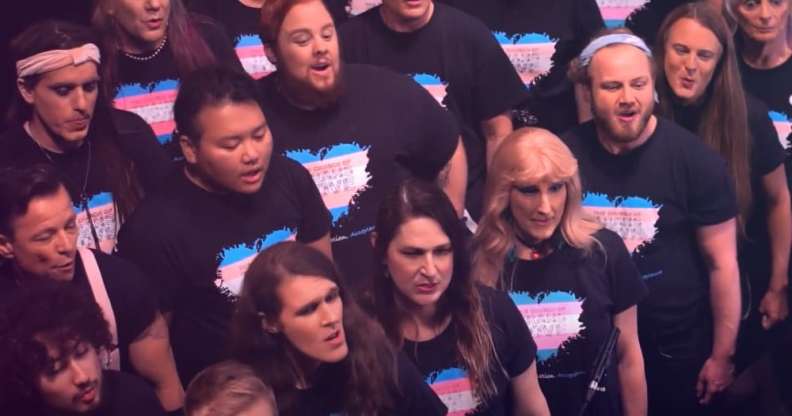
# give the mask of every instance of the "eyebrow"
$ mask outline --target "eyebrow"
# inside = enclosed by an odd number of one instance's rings
[[[95,77],[83,82],[56,82],[48,86],[51,88],[68,87],[74,87],[79,85],[83,85],[91,83],[97,83],[100,81],[99,77]]]
[[[222,141],[229,140],[239,140],[243,138],[246,134],[252,134],[257,131],[262,129],[266,129],[268,126],[268,124],[265,120],[264,122],[245,133],[225,136],[221,136],[218,140]]]

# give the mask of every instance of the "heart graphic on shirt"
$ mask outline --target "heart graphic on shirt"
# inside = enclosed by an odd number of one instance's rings
[[[792,117],[789,116],[781,112],[769,111],[769,116],[777,133],[779,141],[784,149],[790,150],[790,141],[792,141]]]
[[[611,28],[624,26],[625,22],[646,7],[650,2],[650,0],[597,0],[600,11],[607,27]]]
[[[504,32],[495,31],[493,35],[499,43],[506,54],[525,85],[535,84],[540,78],[547,75],[551,70],[553,66],[553,62],[552,58],[555,52],[557,40],[552,38],[545,34],[538,33],[518,34],[509,36]]]
[[[215,285],[221,292],[230,298],[236,298],[240,293],[244,279],[244,275],[250,264],[260,252],[273,245],[280,242],[294,239],[295,232],[288,228],[282,228],[267,234],[251,243],[241,243],[224,248],[217,256],[219,264],[216,274]]]
[[[537,346],[537,358],[541,363],[557,355],[559,349],[565,343],[579,336],[585,328],[581,320],[583,298],[577,297],[573,292],[559,291],[544,292],[532,297],[526,292],[510,291],[509,295],[519,310],[529,328]]]
[[[601,223],[621,236],[630,253],[634,253],[653,241],[657,233],[657,223],[662,205],[657,205],[649,199],[635,196],[621,197],[610,199],[607,195],[598,193],[585,193],[582,203],[587,212],[595,217]]]
[[[444,81],[437,75],[425,73],[417,73],[412,76],[413,80],[416,82],[429,92],[441,106],[446,107],[444,102],[447,95],[447,82]]]
[[[173,79],[167,79],[149,84],[134,83],[122,85],[118,90],[113,102],[114,107],[133,112],[145,120],[152,128],[159,142],[163,144],[170,142],[175,125],[173,115],[173,106],[177,94],[179,82]]]
[[[382,0],[348,0],[346,8],[346,11],[349,16],[356,16],[363,13],[368,10],[381,4]]]
[[[470,413],[476,409],[479,405],[479,401],[475,396],[466,370],[455,367],[445,369],[433,372],[426,378],[426,382],[448,409],[448,416],[462,416]]]
[[[83,247],[96,248],[106,253],[112,253],[115,247],[119,224],[116,207],[111,192],[102,192],[91,196],[86,202],[90,216],[88,215],[82,203],[73,204],[73,209],[76,216],[75,221],[78,230],[77,247]],[[94,232],[98,239],[99,247],[96,247],[96,242],[94,238]]]
[[[261,78],[277,70],[274,64],[270,62],[266,55],[263,45],[260,38],[257,34],[249,33],[247,34],[241,34],[235,45],[235,51],[244,69],[249,75],[255,79]]]
[[[371,176],[367,169],[369,158],[368,153],[371,146],[364,146],[352,141],[347,143],[343,142],[314,151],[301,149],[286,152],[285,156],[303,165],[310,173],[321,195],[326,206],[330,211],[334,226],[344,216],[348,214],[350,206],[354,203],[355,198],[369,187]]]

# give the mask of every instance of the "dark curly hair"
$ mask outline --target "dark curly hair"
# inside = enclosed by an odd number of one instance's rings
[[[98,306],[88,294],[70,284],[43,280],[34,282],[16,290],[11,294],[5,294],[0,305],[0,376],[0,414],[16,414],[12,409],[25,409],[25,414],[33,413],[42,406],[37,386],[39,377],[51,366],[52,360],[42,339],[57,349],[59,357],[71,356],[79,343],[86,342],[98,349],[114,349],[108,326]]]

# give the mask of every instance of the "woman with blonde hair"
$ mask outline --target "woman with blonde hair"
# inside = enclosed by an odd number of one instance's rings
[[[620,237],[600,225],[582,210],[581,187],[577,162],[568,148],[553,134],[545,130],[528,128],[518,130],[506,138],[494,156],[488,177],[484,212],[474,240],[474,275],[509,292],[530,328],[538,346],[538,370],[540,382],[552,414],[577,414],[585,399],[591,369],[598,351],[614,326],[621,331],[611,363],[601,384],[606,388],[597,392],[589,405],[588,415],[646,415],[647,398],[642,355],[638,341],[636,304],[647,291]]]

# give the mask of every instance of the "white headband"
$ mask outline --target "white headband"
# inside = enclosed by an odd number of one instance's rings
[[[71,65],[78,65],[90,60],[94,62],[98,65],[100,62],[100,52],[98,47],[92,43],[88,43],[81,46],[70,49],[66,49],[50,50],[42,52],[16,62],[17,77],[21,79],[29,76],[52,71]]]
[[[631,34],[621,33],[616,33],[599,37],[590,42],[581,53],[579,57],[581,63],[584,67],[589,64],[594,54],[599,50],[605,47],[615,44],[625,44],[633,46],[643,51],[648,57],[652,58],[652,53],[643,40],[639,37]]]

